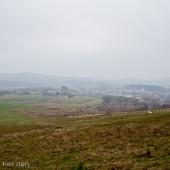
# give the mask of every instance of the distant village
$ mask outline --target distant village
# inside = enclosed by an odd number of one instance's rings
[[[55,97],[61,99],[67,99],[79,97],[86,98],[98,98],[103,100],[102,106],[98,106],[98,109],[102,111],[105,110],[106,112],[121,111],[139,111],[144,110],[161,109],[170,108],[170,89],[166,89],[158,86],[144,85],[129,85],[122,88],[91,88],[69,89],[68,87],[64,86],[59,87],[55,88],[50,87],[34,88],[23,88],[12,90],[0,90],[0,95],[1,97],[6,96],[18,95],[19,96],[40,96]]]

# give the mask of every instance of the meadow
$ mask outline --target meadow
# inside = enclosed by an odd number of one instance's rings
[[[139,112],[99,114],[95,108],[103,102],[100,99],[90,98],[65,99],[61,100],[50,97],[7,97],[0,99],[0,169],[14,169],[49,170],[75,170],[86,169],[116,170],[120,169],[127,170],[170,170],[170,110],[156,110],[150,115],[145,111]],[[67,114],[67,116],[61,116]]]

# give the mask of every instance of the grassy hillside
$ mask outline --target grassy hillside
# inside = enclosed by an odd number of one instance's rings
[[[38,117],[21,114],[17,110],[31,109],[35,111],[39,111],[38,108],[25,104],[17,103],[13,104],[8,101],[4,102],[1,101],[0,106],[0,114],[1,118],[0,129],[0,169],[7,169],[7,163],[11,162],[11,169],[26,169],[29,164],[29,169],[42,170],[50,170],[61,169],[65,170],[70,169],[74,170],[83,169],[102,169],[107,170],[126,169],[142,170],[146,169],[157,170],[166,170],[170,169],[170,110],[164,110],[156,111],[152,114],[148,114],[144,112],[129,113],[127,114],[121,113],[117,114],[93,116],[57,118],[53,117],[43,120]],[[22,162],[26,167],[16,167],[16,162]],[[21,124],[19,120],[23,120]],[[13,123],[9,123],[9,121],[13,121]],[[12,112],[13,109],[17,112]],[[6,115],[8,118],[4,119]]]

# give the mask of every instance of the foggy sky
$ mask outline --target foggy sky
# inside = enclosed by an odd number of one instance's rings
[[[81,77],[90,77],[104,79],[141,78],[159,78],[170,77],[170,0],[61,0],[31,0],[27,1],[19,0],[4,0],[0,2],[0,73],[32,72],[62,76]]]

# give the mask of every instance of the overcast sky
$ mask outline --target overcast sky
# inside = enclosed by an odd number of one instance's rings
[[[83,77],[90,77],[104,79],[141,78],[159,78],[170,77],[170,0],[25,0],[0,0],[0,73],[6,73],[29,72],[42,73],[60,76]]]

